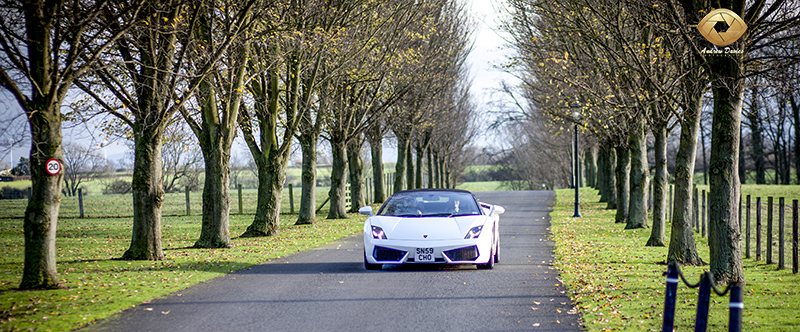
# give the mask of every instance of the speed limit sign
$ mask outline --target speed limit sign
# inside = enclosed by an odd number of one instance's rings
[[[46,163],[46,172],[50,175],[55,175],[59,174],[62,168],[60,161],[56,159],[49,159]]]

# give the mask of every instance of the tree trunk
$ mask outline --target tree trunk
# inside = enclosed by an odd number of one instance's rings
[[[452,188],[455,186],[453,182],[451,182],[451,172],[449,164],[447,162],[443,162],[444,177],[445,183],[445,188]]]
[[[260,144],[256,143],[255,131],[252,127],[254,121],[244,108],[240,124],[245,141],[258,166],[258,179],[259,183],[256,214],[252,223],[240,237],[278,236],[282,192],[285,181],[287,164],[291,153],[292,142],[299,124],[308,111],[306,107],[299,109],[300,91],[301,56],[292,53],[286,65],[286,71],[288,78],[285,109],[279,112],[279,80],[277,67],[264,72],[262,77],[252,80],[249,87],[256,99],[254,107],[258,122],[258,135]],[[286,125],[281,130],[278,126],[278,119],[282,114]],[[282,131],[283,138],[279,141],[278,134]]]
[[[43,100],[34,98],[31,104],[36,112],[31,112],[26,109],[31,131],[32,147],[30,151],[31,196],[26,209],[23,223],[24,233],[25,253],[22,280],[20,284],[20,289],[51,289],[60,287],[60,280],[57,273],[56,260],[57,255],[56,246],[56,233],[63,175],[63,158],[60,108],[58,104],[47,105]],[[55,175],[51,175],[46,171],[47,163],[49,159],[55,159],[62,163],[61,172]]]
[[[343,219],[348,217],[346,213],[345,204],[345,194],[347,179],[346,180],[347,164],[347,150],[344,140],[337,137],[333,137],[330,143],[333,157],[331,175],[331,187],[329,193],[330,200],[329,204],[330,210],[327,219]]]
[[[408,140],[401,136],[396,134],[397,138],[397,159],[395,167],[395,175],[393,189],[394,187],[394,192],[400,191],[404,189],[404,182],[406,167],[406,158],[407,154],[406,151],[408,148]]]
[[[423,188],[423,176],[424,154],[426,147],[419,144],[417,144],[415,148],[416,152],[416,164],[417,166],[415,170],[416,171],[415,180],[415,188]]]
[[[676,154],[675,184],[671,230],[667,261],[676,261],[683,265],[704,265],[703,261],[698,254],[693,236],[692,214],[693,178],[695,166],[697,147],[702,108],[703,88],[698,88],[688,79],[684,84],[684,93],[687,97],[687,106],[683,113],[683,120],[680,126],[681,132],[678,150]]]
[[[778,146],[776,151],[781,158],[775,158],[778,160],[780,179],[780,183],[787,186],[790,182],[790,177],[789,173],[790,169],[789,150],[788,148],[789,144],[789,140],[785,137],[785,129],[783,124],[787,122],[786,106],[787,100],[782,99],[782,96],[778,96],[777,101],[779,115],[778,120],[779,125],[777,127],[777,140]]]
[[[607,186],[606,171],[605,164],[607,156],[607,150],[601,147],[597,151],[597,162],[598,170],[597,168],[596,186],[598,193],[600,197],[599,202],[608,202],[608,193]]]
[[[210,78],[203,80],[200,85],[198,100],[203,103],[200,110],[202,123],[198,125],[184,107],[182,113],[198,139],[203,153],[205,165],[205,183],[203,191],[203,210],[201,234],[194,246],[198,248],[231,248],[231,240],[229,223],[230,205],[230,156],[232,144],[237,132],[241,104],[245,88],[246,64],[250,56],[250,46],[246,41],[238,47],[233,63],[239,65],[231,82],[221,84]],[[212,40],[211,24],[201,24],[199,29],[204,40]]]
[[[203,192],[203,211],[200,237],[194,245],[195,248],[231,248],[231,241],[229,225],[230,195],[230,184],[229,149],[220,145],[219,137],[212,137],[205,134],[206,143],[210,145],[202,148],[205,164],[205,178]],[[204,130],[206,134],[210,130]]]
[[[746,183],[747,173],[745,162],[746,159],[744,157],[745,155],[744,150],[745,152],[744,145],[744,139],[740,139],[740,143],[739,148],[740,152],[739,165],[739,175],[741,183],[744,184]],[[743,137],[743,126],[740,126],[740,138]]]
[[[441,157],[437,151],[434,151],[434,157],[435,179],[435,187],[438,188],[443,188],[442,173]]]
[[[359,208],[367,205],[366,200],[366,193],[364,183],[363,171],[364,167],[361,155],[364,139],[360,134],[348,141],[347,148],[348,168],[350,176],[350,187],[351,207],[349,212],[354,213],[358,213]]]
[[[434,183],[433,159],[432,153],[432,149],[429,145],[427,148],[427,155],[428,181],[428,188],[435,188]]]
[[[597,177],[596,150],[593,146],[585,150],[584,165],[586,172],[584,177],[586,182],[585,186],[589,187],[596,188]]]
[[[296,225],[311,224],[316,220],[316,173],[317,149],[320,131],[312,131],[306,132],[302,132],[299,137],[302,153],[302,169],[301,198]]]
[[[628,220],[629,207],[630,191],[630,149],[626,146],[622,145],[615,148],[617,158],[616,159],[615,177],[616,185],[616,203],[617,209],[615,219],[615,223],[623,223],[627,224]]]
[[[252,223],[240,237],[253,237],[274,236],[278,235],[280,227],[279,221],[283,187],[285,182],[286,167],[288,162],[289,154],[288,152],[279,153],[274,147],[262,156],[262,160],[257,162],[258,168],[258,178],[259,186],[258,190],[256,214]],[[290,148],[284,151],[290,151]]]
[[[740,194],[740,185],[738,176],[739,140],[739,132],[744,84],[743,60],[740,55],[730,57],[713,57],[708,61],[712,78],[712,90],[714,98],[714,111],[713,115],[710,169],[709,216],[709,229],[710,269],[718,285],[725,285],[732,282],[745,282],[741,257],[741,237],[738,220],[738,206]]]
[[[706,144],[706,139],[705,130],[701,119],[700,125],[701,147],[702,151],[703,167],[703,184],[708,186],[708,162]]]
[[[646,128],[643,121],[639,121],[635,128],[630,134],[629,138],[630,164],[630,176],[629,211],[625,229],[648,228],[648,204],[649,182],[649,171],[647,155]]]
[[[665,228],[666,209],[668,196],[667,191],[667,180],[668,176],[667,163],[667,122],[659,122],[653,129],[653,134],[655,138],[654,148],[655,152],[655,173],[653,185],[653,224],[650,237],[645,246],[655,246],[662,247],[666,245]]]
[[[374,198],[373,203],[383,203],[386,199],[386,191],[384,187],[384,171],[382,157],[382,138],[381,131],[379,126],[374,126],[368,133],[367,137],[369,141],[371,152],[373,175],[373,184]]]
[[[753,159],[756,176],[756,184],[766,184],[766,163],[764,159],[763,129],[761,123],[761,119],[759,113],[758,85],[754,85],[751,89],[751,98],[750,111],[748,114],[748,120],[751,133],[752,148],[751,153],[751,158]]]
[[[415,179],[415,164],[413,158],[413,151],[412,146],[410,138],[407,143],[406,150],[406,155],[405,159],[406,163],[406,173],[407,181],[406,185],[407,185],[406,189],[415,189],[416,180]]]
[[[608,197],[608,201],[606,209],[617,209],[618,190],[617,183],[616,171],[617,165],[617,156],[616,149],[612,147],[606,149],[607,152],[604,166],[606,174],[606,188]]]
[[[161,216],[164,193],[162,183],[162,161],[161,157],[162,139],[162,126],[142,124],[137,123],[138,126],[154,128],[150,130],[134,130],[135,146],[134,172],[131,186],[133,194],[134,208],[132,240],[129,249],[123,254],[122,259],[129,260],[160,260],[164,259],[161,240]]]
[[[795,182],[796,184],[800,184],[800,105],[797,101],[794,94],[790,94],[789,97],[790,105],[792,109],[793,122],[795,139],[794,140],[794,160],[796,181]]]

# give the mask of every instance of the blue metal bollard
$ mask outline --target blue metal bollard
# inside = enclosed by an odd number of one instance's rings
[[[744,306],[743,301],[743,297],[741,284],[734,284],[730,289],[729,312],[729,332],[741,332],[742,328],[742,314]]]
[[[669,261],[668,266],[666,285],[666,292],[662,328],[662,332],[672,332],[674,328],[674,320],[676,304],[677,287],[679,280],[679,271],[677,267],[677,263],[674,261]]]
[[[699,291],[697,307],[695,330],[697,332],[705,332],[707,329],[709,308],[711,288],[711,279],[707,270],[701,277],[699,287]]]

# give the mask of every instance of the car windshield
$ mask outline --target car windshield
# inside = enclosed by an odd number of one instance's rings
[[[444,217],[470,215],[477,215],[481,214],[479,207],[471,194],[466,192],[428,191],[412,191],[397,193],[391,196],[378,213],[378,215],[410,217],[432,217],[437,216]]]

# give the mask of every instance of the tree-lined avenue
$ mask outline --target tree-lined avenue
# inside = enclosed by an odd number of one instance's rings
[[[496,192],[475,194],[482,201],[504,205],[507,211],[501,218],[501,261],[493,270],[481,271],[470,265],[450,267],[414,265],[399,267],[386,267],[380,271],[365,271],[362,259],[363,241],[359,235],[234,273],[132,308],[86,329],[90,331],[159,331],[167,327],[172,331],[355,331],[369,330],[390,331],[491,331],[495,330],[580,331],[579,322],[557,273],[551,266],[553,246],[547,237],[551,210],[554,198],[553,192]]]

